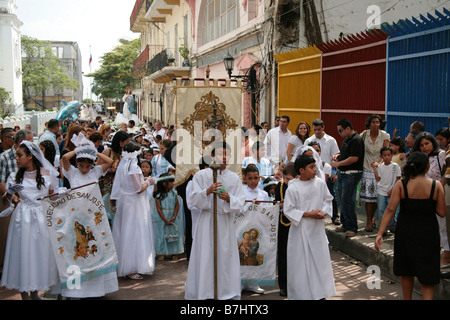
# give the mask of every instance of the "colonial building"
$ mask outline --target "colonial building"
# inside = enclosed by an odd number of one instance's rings
[[[242,78],[246,90],[243,100],[243,123],[247,126],[264,121],[274,115],[275,111],[267,106],[273,104],[266,101],[271,91],[270,82],[271,76],[271,43],[266,43],[267,36],[265,33],[269,24],[265,15],[264,0],[187,0],[159,0],[151,1],[137,0],[131,16],[130,30],[141,33],[142,53],[135,61],[134,76],[141,79],[141,88],[135,91],[141,106],[141,118],[150,120],[161,119],[170,125],[175,122],[173,106],[174,95],[173,86],[175,77],[202,79],[207,77],[215,79]],[[226,70],[224,63],[225,56],[234,61],[232,69]]]
[[[74,100],[79,101],[83,101],[83,83],[82,79],[83,75],[82,70],[82,58],[81,51],[77,42],[67,41],[45,41],[50,43],[53,54],[59,58],[59,65],[64,68],[67,75],[72,79],[78,80],[78,89],[51,89],[46,91],[45,102],[45,108],[50,109],[60,107],[63,99],[69,102]],[[42,98],[38,95],[32,98],[28,106],[30,107],[40,107],[42,104]],[[36,104],[37,101],[38,106]]]
[[[192,45],[192,18],[190,7],[184,0],[159,0],[151,1],[137,0],[130,19],[130,29],[141,34],[142,54],[134,61],[133,77],[141,80],[141,87],[133,90],[136,97],[138,114],[140,119],[152,122],[160,120],[167,124],[174,124],[175,115],[173,106],[175,95],[173,91],[174,84],[173,79],[177,77],[185,78],[190,76],[189,53],[185,55],[186,59],[181,56],[179,50],[181,46],[189,50]]]

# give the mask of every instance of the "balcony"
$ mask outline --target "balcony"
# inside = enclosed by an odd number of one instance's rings
[[[130,30],[133,32],[141,32],[145,29],[146,25],[149,21],[145,16],[153,1],[154,0],[136,0],[130,19]]]
[[[168,55],[165,49],[153,57],[148,63],[147,69],[148,79],[156,83],[167,83],[172,82],[175,78],[180,77],[189,77],[190,73],[190,67],[182,67],[168,66]]]
[[[133,63],[132,77],[135,79],[140,79],[144,77],[147,73],[147,65],[149,58],[149,47],[148,44],[141,54],[137,57]]]
[[[152,0],[151,4],[148,8],[145,17],[148,21],[166,23],[166,16],[171,16],[174,8],[180,5],[181,0]]]

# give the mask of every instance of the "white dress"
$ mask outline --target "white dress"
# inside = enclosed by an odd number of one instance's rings
[[[329,192],[326,183],[321,179],[316,177],[308,181],[302,181],[297,178],[290,182],[286,192],[284,203],[284,214],[292,223],[289,231],[287,249],[287,292],[289,300],[317,300],[335,295],[335,285],[328,243],[323,220],[303,217],[304,212],[318,209],[326,213],[327,218],[331,218],[333,198]]]
[[[118,275],[123,276],[134,273],[145,274],[153,274],[155,266],[155,254],[154,239],[148,191],[137,194],[144,182],[144,178],[141,170],[137,163],[133,163],[130,167],[128,171],[120,173],[125,175],[120,187],[121,193],[117,199],[117,207],[112,232],[117,254],[118,254],[119,266]],[[123,158],[117,170],[116,177],[120,170],[128,170]],[[115,179],[114,184],[119,180]]]
[[[71,288],[73,289],[62,289],[61,295],[65,297],[77,298],[96,297],[101,297],[109,293],[114,292],[119,290],[116,270],[108,273],[86,281],[81,282],[79,289]],[[98,181],[100,177],[104,175],[101,165],[98,165],[91,169],[88,173],[83,175],[78,169],[71,165],[68,171],[63,169],[63,175],[69,180],[71,188],[73,188],[90,183]]]
[[[200,210],[193,241],[187,274],[185,296],[189,300],[197,300],[214,299],[214,263],[213,200],[214,194],[206,195],[206,191],[213,183],[213,170],[208,168],[199,171],[193,177],[191,205]],[[234,213],[239,213],[245,202],[245,194],[240,177],[226,168],[222,173],[217,172],[217,181],[223,184],[230,196],[230,203],[217,199],[217,237],[218,241],[217,256],[217,264],[218,278],[217,291],[219,300],[234,299],[240,299],[241,293],[240,265],[237,241],[233,220]]]
[[[45,185],[38,189],[36,183],[36,171],[31,172],[25,172],[22,184],[25,188],[18,193],[20,197],[20,201],[12,214],[9,226],[6,247],[5,256],[2,273],[1,285],[9,289],[15,289],[21,292],[36,291],[46,291],[50,289],[58,283],[59,279],[55,257],[51,245],[49,234],[47,229],[45,216],[42,208],[41,201],[36,199],[49,195],[49,190],[53,190],[58,187],[58,181],[56,177],[42,174],[45,181]],[[16,172],[12,172],[8,178],[7,185],[15,183]]]

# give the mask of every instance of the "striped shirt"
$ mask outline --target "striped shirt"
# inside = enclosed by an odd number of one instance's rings
[[[18,170],[16,159],[16,151],[14,147],[14,146],[8,150],[3,152],[0,156],[0,183],[6,183],[9,176],[12,172],[17,172]]]

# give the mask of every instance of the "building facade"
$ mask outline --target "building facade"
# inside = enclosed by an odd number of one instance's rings
[[[18,18],[16,14],[16,0],[0,0],[0,87],[3,88],[10,93],[11,103],[13,106],[16,114],[22,114],[24,110],[23,108],[22,77],[21,50],[21,37],[20,28],[23,24]]]
[[[62,106],[61,102],[63,99],[69,102],[74,100],[79,101],[83,101],[83,85],[82,58],[81,51],[77,42],[67,41],[44,41],[50,43],[53,54],[59,59],[59,64],[70,78],[78,81],[78,87],[75,89],[64,88],[66,89],[51,89],[46,91],[45,102],[45,109],[50,109]],[[33,96],[28,106],[34,108],[42,105],[42,98],[39,96]],[[37,106],[35,101],[37,101]]]
[[[175,96],[173,89],[175,77],[202,79],[229,79],[229,74],[224,65],[225,56],[230,55],[234,60],[234,66],[231,72],[232,79],[241,78],[246,89],[243,99],[243,124],[249,127],[270,118],[267,99],[270,95],[267,82],[274,77],[267,76],[272,54],[271,43],[267,44],[265,0],[157,0],[151,1],[137,0],[130,19],[130,30],[141,33],[142,52],[135,62],[133,76],[141,80],[141,87],[134,92],[140,105],[140,118],[151,121],[162,119],[167,124],[175,124],[175,114],[173,108]],[[252,90],[249,82],[250,69],[254,77]],[[273,116],[275,111],[271,110]]]

